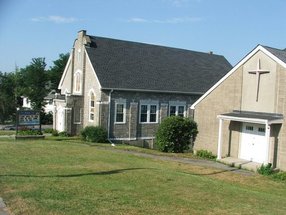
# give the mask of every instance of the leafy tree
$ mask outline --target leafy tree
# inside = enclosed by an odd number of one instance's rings
[[[189,149],[189,144],[190,146],[191,141],[194,141],[198,132],[196,122],[188,118],[184,118],[179,116],[172,116],[163,120],[159,127],[157,132],[156,135],[156,144],[158,148],[160,151],[169,152],[176,152],[174,153],[183,152],[188,149]]]
[[[15,77],[14,73],[4,73],[0,72],[0,122],[3,123],[7,120],[12,120],[13,116],[15,116],[16,109],[16,105],[17,99],[16,101],[14,92],[15,84]]]
[[[57,89],[63,73],[66,65],[68,61],[69,57],[69,53],[65,53],[67,54],[60,54],[58,59],[54,61],[53,62],[54,65],[52,66],[48,72],[48,78],[50,82],[50,89]]]
[[[31,105],[33,109],[38,110],[42,110],[45,104],[44,97],[47,95],[48,91],[47,84],[48,78],[47,73],[45,69],[46,65],[45,60],[44,58],[33,58],[31,64],[20,70],[20,74],[18,74],[18,80],[22,81],[22,87],[19,91],[25,96],[28,97],[31,102]]]

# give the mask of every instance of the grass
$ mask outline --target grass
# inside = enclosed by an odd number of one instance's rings
[[[258,175],[240,175],[236,173],[178,163],[169,161],[160,161],[117,152],[112,150],[108,150],[108,146],[103,147],[86,145],[74,138],[49,138],[45,140],[31,141],[16,141],[10,138],[0,138],[0,195],[5,201],[12,214],[285,214],[286,207],[285,203],[286,199],[285,183],[274,181]],[[129,150],[133,148],[128,146]]]
[[[15,131],[11,130],[0,130],[0,136],[5,135],[5,136],[8,135],[15,135],[16,131],[14,130]]]

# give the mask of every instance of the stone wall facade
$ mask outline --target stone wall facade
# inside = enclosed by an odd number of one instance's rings
[[[195,110],[194,118],[198,125],[199,133],[194,145],[194,150],[206,149],[217,155],[218,145],[219,121],[217,116],[225,113],[229,113],[235,110],[283,114],[285,121],[281,124],[274,124],[270,125],[270,134],[268,152],[268,160],[276,167],[282,170],[286,170],[286,129],[285,125],[286,107],[286,69],[278,63],[274,61],[260,51],[251,57],[246,63],[237,68],[232,74],[223,81],[210,93],[196,105]],[[239,157],[242,131],[242,122],[223,120],[222,137],[223,141],[222,150],[222,157]],[[260,79],[261,83],[260,87],[262,88],[259,92],[260,97],[257,104],[251,106],[250,95],[255,98],[257,83],[247,79],[250,70],[256,66],[258,60],[261,60],[264,69],[269,70],[271,75],[262,77],[265,79]]]

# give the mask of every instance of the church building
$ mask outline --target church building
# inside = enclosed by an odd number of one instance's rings
[[[252,162],[261,165],[270,163],[275,167],[286,171],[286,129],[285,125],[286,103],[286,51],[265,46],[259,45],[253,50],[222,78],[214,85],[200,98],[191,107],[194,111],[194,118],[198,125],[199,134],[195,142],[195,149],[206,149],[211,151],[216,154],[218,159],[224,159],[228,157],[240,159],[242,163],[247,163]]]
[[[154,136],[161,121],[168,116],[175,115],[186,117],[192,117],[191,105],[232,68],[228,61],[222,56],[211,53],[205,53],[161,46],[113,39],[87,35],[85,31],[79,31],[59,85],[60,93],[54,101],[54,129],[67,132],[73,135],[79,134],[80,130],[87,126],[101,126],[107,130],[109,141],[125,141],[145,147],[152,147]]]

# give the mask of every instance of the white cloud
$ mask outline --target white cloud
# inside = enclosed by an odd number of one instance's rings
[[[144,23],[148,22],[148,20],[140,18],[138,18],[134,17],[136,18],[132,18],[128,20],[127,21],[127,22],[140,23]]]
[[[135,17],[137,18],[131,18],[127,20],[127,22],[132,23],[144,23],[167,24],[174,24],[187,23],[191,23],[198,22],[202,20],[202,18],[198,17],[176,17],[168,19],[163,20],[153,19],[147,19],[141,18]]]
[[[76,19],[78,18],[70,17],[65,17],[61,16],[51,15],[52,16],[44,17],[35,17],[31,19],[31,21],[36,22],[52,22],[58,24],[73,23],[80,20]]]

